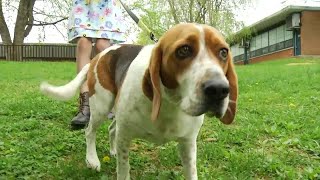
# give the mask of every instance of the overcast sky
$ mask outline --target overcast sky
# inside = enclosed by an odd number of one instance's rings
[[[248,8],[244,11],[237,12],[238,20],[244,21],[245,25],[249,25],[254,23],[276,12],[289,5],[299,5],[316,6],[320,6],[320,0],[253,0],[253,4]],[[33,27],[32,31],[31,31],[29,36],[25,40],[25,42],[34,42],[36,43],[44,40],[44,42],[49,43],[66,43],[67,41],[66,37],[67,31],[63,24],[60,24],[59,28],[60,32],[53,27],[46,27],[45,29],[37,27]],[[128,42],[132,42],[135,37],[134,33],[128,38]],[[14,30],[13,29],[14,24],[12,20],[7,23],[10,24],[10,30]],[[44,31],[45,31],[45,37],[42,37],[44,33],[38,33]],[[1,43],[1,37],[0,40]],[[16,16],[11,16],[14,17]]]

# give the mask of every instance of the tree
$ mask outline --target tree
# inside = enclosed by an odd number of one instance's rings
[[[9,59],[22,60],[21,49],[21,45],[23,44],[25,37],[27,37],[32,29],[33,26],[37,26],[54,25],[66,19],[67,19],[66,10],[68,8],[61,8],[64,7],[68,7],[70,0],[62,0],[58,1],[50,0],[6,0],[0,0],[0,34],[4,45],[8,45],[9,50],[6,58]],[[12,10],[16,10],[17,14],[15,22],[14,32],[12,38],[9,30],[8,25],[5,19],[3,5],[5,5],[4,7]],[[39,8],[35,8],[36,1],[41,1],[47,3],[47,5],[52,5],[54,14],[49,12],[45,12]],[[34,18],[41,15],[41,20]]]
[[[158,37],[162,34],[169,28],[173,25],[183,22],[191,22],[207,24],[217,28],[226,36],[230,35],[236,31],[241,29],[244,25],[243,22],[236,21],[235,11],[246,7],[251,4],[251,0],[232,0],[228,1],[222,0],[172,0],[162,1],[152,0],[147,2],[143,0],[138,0],[134,5],[134,7],[140,10],[143,14],[141,18],[149,28],[151,28]],[[145,32],[141,32],[138,37],[138,42],[143,44],[150,43],[150,41],[146,39]]]

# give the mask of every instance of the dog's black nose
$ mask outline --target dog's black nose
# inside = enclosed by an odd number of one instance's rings
[[[228,96],[229,92],[229,86],[227,82],[220,80],[208,80],[210,81],[206,81],[203,85],[203,89],[204,93],[209,99],[214,100],[221,100]]]

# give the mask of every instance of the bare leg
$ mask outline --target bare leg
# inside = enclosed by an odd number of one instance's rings
[[[81,129],[85,127],[85,126],[88,122],[90,118],[89,100],[87,83],[85,83],[81,86],[80,91],[80,99],[79,110],[76,116],[72,119],[71,123],[71,127],[74,129]],[[92,48],[92,44],[91,39],[83,37],[82,37],[78,39],[77,44],[76,60],[77,66],[77,72],[81,71],[81,70],[86,64],[90,63],[90,59]]]
[[[78,39],[77,44],[76,58],[77,66],[77,72],[79,72],[86,64],[90,63],[90,58],[92,50],[92,44],[91,39],[84,37],[82,37]],[[81,87],[80,91],[81,93],[89,91],[88,90],[87,83],[84,83]]]
[[[111,46],[109,45],[111,45],[109,40],[107,39],[97,39],[95,46],[96,52],[99,53],[103,51],[105,49],[109,47]]]

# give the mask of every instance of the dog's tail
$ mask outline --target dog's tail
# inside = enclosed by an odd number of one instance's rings
[[[90,62],[89,64],[85,65],[75,78],[67,84],[62,86],[55,86],[51,85],[46,82],[42,82],[40,86],[40,91],[46,95],[51,97],[55,99],[65,101],[70,99],[74,96],[76,92],[79,88],[86,80],[86,76],[90,66]]]

